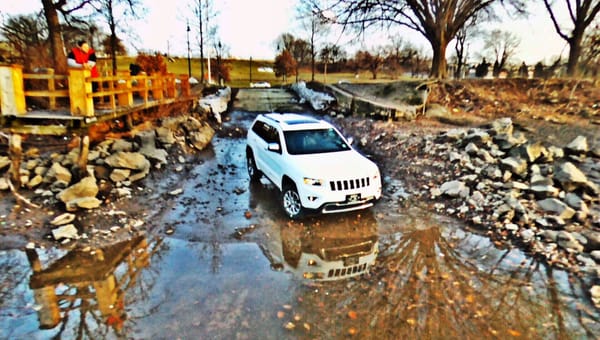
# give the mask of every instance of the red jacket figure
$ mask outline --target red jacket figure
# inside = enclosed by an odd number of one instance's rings
[[[68,66],[78,68],[85,68],[90,69],[92,77],[98,77],[99,73],[96,64],[96,58],[95,51],[91,48],[87,42],[83,41],[79,41],[76,47],[74,47],[68,55]]]

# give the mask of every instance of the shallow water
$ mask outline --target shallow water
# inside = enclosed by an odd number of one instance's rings
[[[458,220],[434,214],[422,208],[399,206],[393,192],[402,192],[400,181],[387,179],[385,197],[373,208],[356,213],[310,217],[298,222],[287,221],[276,201],[279,194],[265,179],[258,185],[249,185],[245,168],[244,139],[225,135],[214,139],[212,147],[199,155],[199,161],[184,182],[177,183],[185,191],[174,199],[173,208],[159,220],[147,221],[158,226],[158,233],[143,235],[114,246],[89,252],[38,249],[34,251],[13,250],[0,252],[0,270],[3,282],[0,291],[0,338],[204,338],[271,339],[294,338],[344,338],[348,336],[383,339],[416,338],[575,338],[599,338],[600,314],[589,302],[587,279],[549,268],[518,250],[498,248],[485,237],[471,231]],[[226,126],[246,128],[253,115],[235,111]]]

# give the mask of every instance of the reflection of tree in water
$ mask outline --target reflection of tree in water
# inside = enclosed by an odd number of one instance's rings
[[[546,338],[597,337],[600,333],[598,312],[576,300],[583,295],[581,283],[574,278],[567,279],[563,273],[557,273],[511,249],[499,250],[485,239],[459,230],[445,231],[434,221],[420,220],[419,224],[432,226],[409,231],[401,235],[393,234],[380,237],[380,251],[376,265],[367,279],[319,285],[300,292],[296,314],[302,315],[312,336],[319,334],[355,334],[369,338],[504,338],[514,336],[529,338]]]
[[[75,249],[43,268],[36,250],[28,250],[27,254],[33,273],[29,281],[29,285],[33,292],[36,305],[40,329],[56,331],[53,337],[100,338],[112,337],[127,333],[124,325],[132,326],[139,316],[127,315],[126,306],[140,300],[150,299],[148,294],[156,280],[151,277],[157,277],[159,273],[150,273],[149,263],[151,258],[159,258],[165,247],[161,240],[154,240],[149,243],[145,237],[139,236],[127,241],[92,251]],[[142,280],[138,280],[142,270],[148,272]]]

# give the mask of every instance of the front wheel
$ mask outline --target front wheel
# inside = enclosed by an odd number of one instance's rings
[[[287,186],[283,189],[282,196],[282,206],[285,212],[289,218],[294,219],[298,218],[302,216],[303,210],[301,202],[300,197],[295,187],[290,185],[291,186]]]
[[[259,181],[262,175],[261,171],[257,168],[255,160],[252,153],[248,151],[247,156],[247,168],[250,179],[250,180],[255,182]]]

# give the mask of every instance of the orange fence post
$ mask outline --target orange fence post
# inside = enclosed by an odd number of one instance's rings
[[[172,74],[168,74],[165,79],[166,79],[166,86],[167,98],[175,98],[176,96],[176,91],[175,76]]]
[[[152,85],[152,96],[154,100],[159,100],[163,99],[163,84],[161,76],[157,75],[151,77]]]
[[[190,96],[191,92],[189,80],[189,76],[187,75],[180,75],[180,79],[181,81],[180,86],[181,96]]]
[[[26,114],[26,107],[23,77],[23,67],[20,65],[9,65],[5,66],[0,66],[0,110],[3,115],[22,115]]]
[[[117,87],[119,91],[118,98],[118,106],[129,106],[133,105],[133,100],[132,83],[131,78],[132,77],[128,76],[123,79],[119,79]]]
[[[90,70],[84,69],[69,69],[69,78],[68,80],[69,84],[70,110],[72,115],[77,116],[94,117],[94,108],[92,94],[92,84],[89,80],[91,75]]]

